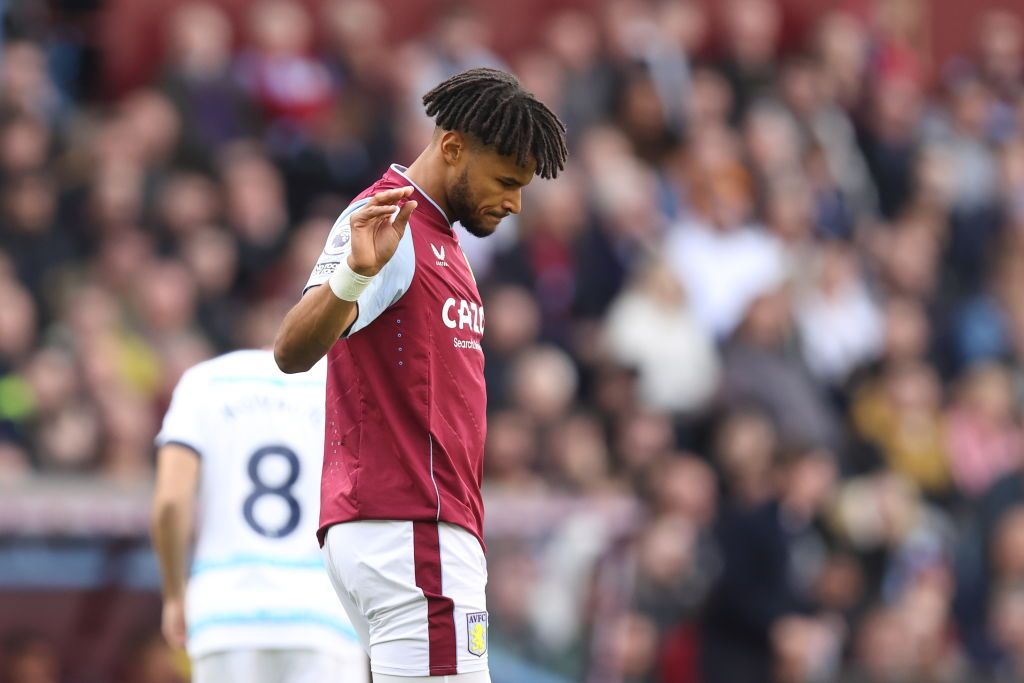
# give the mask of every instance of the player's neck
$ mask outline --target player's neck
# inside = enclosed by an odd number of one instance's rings
[[[437,160],[431,156],[429,147],[406,169],[405,175],[417,185],[419,189],[438,205],[450,222],[452,214],[444,188],[444,168],[438,168]]]

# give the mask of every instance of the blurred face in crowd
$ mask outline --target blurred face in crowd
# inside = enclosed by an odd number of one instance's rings
[[[664,130],[665,118],[660,96],[654,82],[650,77],[633,77],[629,81],[621,95],[622,101],[620,108],[620,125],[636,142],[642,142],[651,138],[656,138]]]
[[[748,308],[740,329],[740,334],[746,342],[766,348],[778,348],[788,339],[792,329],[792,321],[790,297],[785,289],[781,288],[759,296],[753,300]]]
[[[150,237],[140,230],[131,229],[103,240],[96,258],[100,271],[97,279],[114,292],[121,294],[130,294],[142,272],[152,260],[154,251]]]
[[[4,182],[2,200],[2,217],[10,228],[22,233],[42,235],[48,232],[52,226],[57,206],[56,190],[52,181],[48,177],[38,174],[31,174],[12,179]]]
[[[691,571],[695,553],[696,533],[694,525],[688,520],[682,517],[663,516],[647,526],[640,539],[639,556],[639,569],[642,574],[641,581],[648,582],[670,588],[674,587]]]
[[[489,478],[498,482],[518,476],[527,471],[537,454],[536,431],[533,423],[524,413],[513,411],[504,411],[492,415],[488,421],[488,431],[486,448],[485,465]]]
[[[141,318],[145,321],[150,332],[160,334],[171,333],[185,329],[193,320],[195,300],[195,281],[181,264],[176,261],[151,264],[137,284],[137,311]]]
[[[652,470],[653,486],[659,509],[667,514],[685,517],[700,526],[710,523],[715,515],[717,500],[717,485],[715,473],[709,465],[696,456],[687,455],[682,457],[671,456],[660,466]]]
[[[1000,155],[1001,187],[1005,207],[1008,215],[1007,220],[1019,229],[1016,234],[1020,234],[1019,227],[1024,226],[1024,139],[1019,138],[1005,144]]]
[[[621,616],[609,627],[615,635],[609,638],[611,649],[610,655],[615,669],[620,672],[624,680],[644,680],[655,666],[659,636],[656,625],[648,618],[638,613],[628,613]]]
[[[991,546],[991,563],[997,577],[1001,579],[1017,581],[1024,580],[1024,507],[1018,505],[1007,511],[999,521]]]
[[[579,414],[571,417],[557,426],[552,434],[550,451],[560,470],[560,474],[564,481],[574,490],[582,492],[597,492],[608,480],[610,464],[606,438],[599,421],[591,415]]]
[[[736,164],[727,164],[709,177],[695,168],[690,180],[693,184],[692,201],[695,212],[702,216],[715,229],[724,232],[738,228],[749,219],[751,204],[748,176],[744,169]]]
[[[829,75],[827,82],[836,90],[836,94],[844,104],[853,104],[862,88],[862,77],[867,64],[868,52],[868,42],[864,27],[858,19],[844,12],[834,12],[825,15],[819,23],[817,39],[817,54],[821,62],[823,70]]]
[[[481,20],[480,16],[468,5],[458,5],[443,16],[437,29],[438,46],[447,54],[456,58],[463,57],[471,60],[474,54],[486,48],[490,41],[490,32],[491,24]]]
[[[222,172],[226,198],[226,213],[231,226],[243,241],[261,245],[273,244],[286,227],[286,212],[283,181],[277,168],[266,159],[259,150],[241,146],[228,155]]]
[[[539,50],[526,53],[517,60],[515,66],[515,71],[523,87],[549,106],[554,111],[561,111],[564,107],[564,85],[566,77],[565,70],[555,57],[547,52]]]
[[[489,573],[488,588],[488,607],[494,620],[504,629],[514,632],[528,628],[531,616],[533,590],[538,579],[538,569],[531,554],[517,551],[490,557],[488,564]]]
[[[561,60],[570,70],[582,71],[591,66],[599,57],[598,31],[594,19],[584,12],[570,10],[558,14],[547,24],[546,37],[547,44],[553,54]]]
[[[775,2],[771,0],[733,0],[728,6],[725,16],[727,20],[727,31],[730,48],[734,57],[739,61],[747,64],[760,66],[771,61],[776,51],[778,35],[781,25],[779,10]]]
[[[173,58],[182,70],[192,76],[199,77],[219,75],[227,65],[231,57],[232,28],[229,19],[215,3],[191,2],[182,6],[175,12],[170,25],[170,42]]]
[[[889,235],[881,255],[885,272],[894,293],[907,295],[920,300],[927,300],[933,291],[937,275],[937,264],[939,256],[939,246],[936,237],[928,224],[915,222],[903,225]]]
[[[535,340],[540,330],[540,312],[536,299],[531,293],[520,287],[506,286],[497,290],[488,298],[487,311],[487,347],[508,356],[523,349]]]
[[[162,220],[168,229],[177,237],[183,237],[214,222],[219,212],[219,188],[209,179],[202,175],[193,173],[179,173],[170,177],[161,187],[157,199]]]
[[[787,176],[770,183],[767,194],[766,216],[770,230],[785,242],[794,243],[800,242],[812,236],[813,230],[813,201],[810,189],[801,178],[794,176]]]
[[[933,369],[927,363],[910,361],[893,367],[886,374],[886,389],[892,408],[898,413],[905,415],[926,415],[938,410],[942,394],[942,389],[937,376]]]
[[[226,294],[234,283],[238,268],[238,256],[236,243],[225,231],[214,228],[204,228],[188,238],[183,247],[183,257],[196,281],[197,286],[204,296],[214,296]]]
[[[767,417],[759,413],[749,412],[730,415],[720,427],[715,440],[715,456],[731,488],[743,499],[756,500],[770,491],[770,476],[777,446],[777,435],[774,425]]]
[[[800,163],[799,153],[801,145],[793,117],[783,106],[772,104],[763,104],[755,107],[749,114],[745,122],[744,133],[746,144],[752,160],[757,170],[765,176],[781,172],[793,172],[799,169]]]
[[[142,161],[148,165],[155,165],[165,163],[175,148],[180,133],[181,123],[177,111],[167,96],[155,89],[145,89],[132,94],[122,104],[122,116],[126,129],[126,133],[134,139],[142,156]]]
[[[10,683],[59,683],[59,661],[55,648],[49,643],[41,639],[34,639],[18,646],[8,657],[6,680]]]
[[[680,1],[662,4],[658,12],[657,21],[662,33],[672,39],[677,46],[685,52],[692,55],[702,47],[707,37],[708,27],[708,17],[702,4],[696,1]]]
[[[1011,653],[1020,665],[1020,657],[1024,656],[1024,585],[1018,582],[999,586],[994,592],[989,613],[991,626],[990,630],[997,643]]]
[[[781,75],[781,81],[782,93],[787,104],[798,117],[812,115],[821,103],[821,88],[819,67],[813,60],[797,58],[787,63]]]
[[[303,54],[308,48],[312,39],[312,25],[310,17],[302,5],[292,0],[263,0],[252,7],[249,17],[249,29],[254,42],[265,55],[272,57],[285,57]]]
[[[707,68],[696,68],[692,76],[690,96],[686,99],[687,118],[691,125],[699,127],[703,124],[724,123],[733,106],[733,93],[730,85],[717,71]]]
[[[45,415],[53,413],[71,400],[80,388],[78,373],[73,356],[68,352],[54,348],[46,348],[35,353],[27,365],[24,375],[32,390],[37,413]]]
[[[12,360],[20,358],[30,351],[36,338],[36,309],[32,298],[25,289],[15,282],[6,282],[0,279],[0,359]]]
[[[560,174],[558,178],[540,184],[531,189],[531,200],[519,223],[519,229],[524,236],[539,233],[565,244],[570,244],[579,238],[586,228],[586,215],[577,208],[586,202],[585,187],[580,177],[571,168]]]
[[[923,308],[919,302],[909,298],[893,297],[886,304],[884,312],[885,326],[884,346],[886,359],[893,361],[921,359],[927,351],[929,336],[929,324]]]
[[[920,118],[922,94],[919,85],[909,79],[892,76],[874,82],[875,91],[873,101],[875,129],[884,139],[904,139],[910,137]]]
[[[996,10],[988,13],[981,20],[978,37],[978,50],[981,60],[981,65],[985,75],[996,81],[998,85],[1010,86],[1019,82],[1024,75],[1024,26],[1019,16],[1009,12]]]
[[[834,456],[828,452],[814,451],[801,455],[789,466],[786,478],[786,500],[788,505],[809,517],[814,515],[829,499],[834,489],[837,473]]]
[[[672,447],[673,441],[672,425],[666,414],[649,411],[637,411],[621,420],[616,426],[616,448],[627,469],[634,473],[640,472]]]
[[[44,420],[37,439],[35,446],[45,469],[55,472],[67,472],[82,471],[91,466],[98,452],[101,438],[101,431],[98,417],[90,406],[80,403],[67,406],[51,417]]]
[[[543,422],[553,421],[565,413],[575,397],[578,379],[576,369],[568,355],[564,352],[552,346],[538,346],[524,351],[515,366],[513,380],[513,391],[516,403],[522,409]]]
[[[857,640],[857,661],[871,680],[887,682],[909,680],[914,667],[912,648],[906,647],[903,618],[899,610],[893,607],[880,607],[869,614],[860,627]]]
[[[324,19],[329,38],[334,49],[346,53],[350,58],[365,51],[375,53],[380,46],[377,42],[387,27],[388,17],[380,5],[372,0],[336,0],[324,4]]]
[[[0,171],[12,174],[41,170],[47,160],[51,139],[50,130],[35,119],[27,116],[21,116],[13,119],[0,129]]]
[[[532,159],[525,166],[519,166],[513,156],[498,154],[493,147],[483,145],[470,135],[458,132],[437,130],[434,142],[439,145],[446,164],[445,193],[453,219],[458,221],[474,236],[483,237],[493,234],[504,217],[520,212],[522,204],[522,189],[532,181],[536,165]]]
[[[998,425],[1008,424],[1014,419],[1015,405],[1013,378],[1006,367],[993,363],[987,363],[971,369],[963,382],[960,399],[961,405],[989,424]]]
[[[982,136],[985,132],[991,101],[991,94],[986,86],[978,79],[967,78],[953,86],[951,109],[954,121],[958,128],[963,134],[973,136]]]
[[[51,87],[46,71],[46,57],[40,46],[26,41],[12,41],[5,46],[0,64],[0,99],[10,104],[23,113],[30,114],[38,114],[41,107],[46,105],[51,95]]]

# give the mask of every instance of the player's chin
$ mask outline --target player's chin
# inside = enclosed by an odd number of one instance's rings
[[[471,234],[477,237],[487,237],[495,232],[502,219],[502,218],[489,214],[485,214],[482,218],[476,218],[471,221],[462,221],[463,227]]]

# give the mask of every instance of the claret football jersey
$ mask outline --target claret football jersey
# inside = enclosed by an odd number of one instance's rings
[[[394,164],[379,181],[362,193],[337,219],[305,290],[324,283],[350,251],[350,217],[377,192],[413,185],[417,206],[394,255],[359,298],[357,320],[329,352],[324,457],[321,490],[320,540],[332,524],[357,520],[447,521],[469,530],[482,541],[483,511],[480,492],[486,425],[486,400],[481,343],[486,318],[475,280],[450,221],[439,206],[404,175],[405,169]]]

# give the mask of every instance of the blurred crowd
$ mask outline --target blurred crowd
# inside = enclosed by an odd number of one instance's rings
[[[166,21],[162,67],[144,86],[112,101],[86,96],[68,84],[68,46],[33,14],[11,18],[0,61],[0,482],[16,486],[35,477],[92,476],[130,482],[152,477],[152,436],[182,370],[220,351],[267,344],[298,295],[339,211],[392,162],[411,162],[432,131],[418,98],[445,76],[479,64],[508,68],[567,122],[572,156],[563,176],[525,189],[524,210],[489,240],[462,239],[484,293],[490,421],[485,488],[489,496],[515,500],[632,501],[631,523],[611,526],[583,513],[553,520],[544,538],[493,543],[490,556],[491,649],[570,680],[598,683],[931,683],[1024,681],[1024,27],[1019,16],[994,10],[963,30],[973,48],[943,64],[931,62],[926,0],[873,0],[862,13],[826,12],[795,41],[783,42],[783,13],[773,0],[674,1],[605,0],[589,11],[557,10],[537,30],[535,43],[512,55],[494,53],[491,26],[469,5],[451,5],[411,43],[391,44],[386,12],[374,0],[255,0],[239,22],[208,2],[179,3]]]

